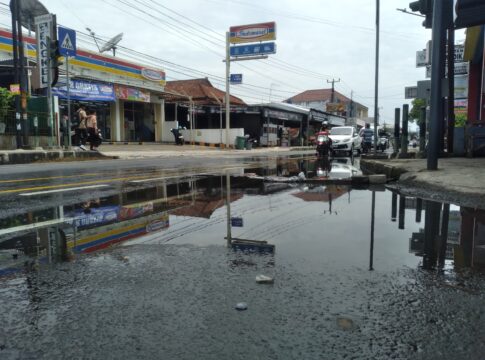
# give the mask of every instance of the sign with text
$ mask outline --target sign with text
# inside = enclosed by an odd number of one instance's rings
[[[230,77],[230,83],[233,84],[242,84],[242,74],[231,74]]]
[[[247,25],[235,26],[230,27],[230,43],[246,43],[266,41],[276,40],[276,22],[269,22],[267,23],[263,23],[253,24]]]
[[[20,84],[10,84],[10,90],[11,94],[16,95],[20,95]]]
[[[120,85],[115,85],[115,89],[116,95],[117,98],[123,100],[136,101],[149,103],[150,101],[150,92],[143,90],[124,86]]]
[[[53,18],[51,14],[44,15],[35,17],[36,32],[37,48],[37,63],[39,78],[39,88],[44,88],[48,87],[49,77],[48,73],[49,71],[49,47],[50,45],[48,41],[52,36]]]
[[[76,57],[76,31],[74,30],[62,27],[58,27],[59,51],[60,55],[66,57]]]
[[[70,97],[72,100],[89,101],[116,101],[114,89],[112,84],[92,82],[84,80],[70,79]],[[59,87],[54,87],[52,90],[53,95],[58,96],[61,98],[66,99],[67,97],[67,86],[61,86]]]
[[[237,217],[232,217],[231,220],[231,225],[234,227],[243,227],[243,218]]]
[[[427,65],[426,58],[426,50],[424,49],[420,51],[417,51],[416,54],[416,67],[423,67]]]
[[[254,44],[234,46],[230,47],[230,55],[233,57],[244,56],[255,55],[276,54],[276,45],[273,41],[268,43]]]

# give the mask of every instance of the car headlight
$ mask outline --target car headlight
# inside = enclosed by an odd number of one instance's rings
[[[351,138],[346,138],[341,141],[345,143],[352,141],[351,140]]]
[[[340,142],[339,140],[333,140],[333,143],[336,144]]]

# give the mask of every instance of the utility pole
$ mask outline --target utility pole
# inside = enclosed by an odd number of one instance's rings
[[[335,101],[335,91],[334,86],[335,82],[340,82],[340,78],[336,80],[334,79],[330,80],[332,81],[327,80],[327,83],[331,83],[332,84],[332,88],[331,101],[333,104]]]
[[[350,103],[349,116],[351,119],[353,116],[353,90],[351,90],[351,99]]]
[[[375,88],[374,111],[374,154],[377,155],[377,138],[378,134],[377,130],[378,124],[378,89],[379,67],[379,39],[380,5],[380,1],[376,0],[376,43],[375,66]]]
[[[230,80],[229,82],[230,74],[230,32],[226,32],[226,69],[226,92],[225,96],[226,102],[226,112],[225,116],[226,122],[226,147],[229,147],[229,141],[230,135],[229,137],[230,123]]]

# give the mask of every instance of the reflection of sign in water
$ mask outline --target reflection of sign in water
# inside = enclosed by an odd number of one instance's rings
[[[468,100],[466,99],[459,99],[454,101],[454,110],[455,114],[467,114]]]
[[[95,225],[100,225],[109,223],[118,220],[119,208],[118,206],[104,206],[106,207],[94,208],[90,208],[89,213],[85,213],[83,209],[76,210],[75,212],[68,213],[67,216],[74,218],[73,222],[75,222],[76,226],[80,229]]]
[[[153,207],[153,202],[148,202],[148,203],[132,205],[125,206],[121,207],[120,212],[120,218],[121,220],[125,220],[134,218],[139,217],[145,214],[153,211],[154,205]]]
[[[78,253],[80,252],[87,253],[102,249],[117,243],[142,236],[150,232],[158,231],[169,227],[169,217],[168,213],[161,213],[146,216],[132,220],[128,220],[121,222],[103,226],[92,229],[86,229],[79,232],[76,241],[70,240],[67,245],[73,251]]]
[[[150,232],[154,232],[159,230],[164,229],[169,227],[169,215],[167,214],[163,214],[159,219],[151,221],[146,227],[146,231],[149,233]]]

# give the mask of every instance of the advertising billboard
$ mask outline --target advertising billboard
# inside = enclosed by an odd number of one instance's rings
[[[247,25],[235,26],[230,27],[230,42],[235,44],[240,43],[247,43],[265,41],[276,40],[276,22],[266,22],[268,23],[251,24]]]

